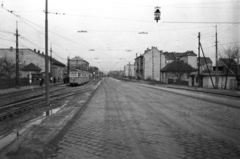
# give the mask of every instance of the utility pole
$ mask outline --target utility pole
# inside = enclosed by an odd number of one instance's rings
[[[69,72],[70,68],[69,57],[67,59],[67,79],[69,77],[69,73],[70,71]]]
[[[139,81],[141,78],[141,53],[138,58],[139,68]]]
[[[50,74],[53,78],[52,64],[52,45],[51,43],[50,54],[51,57],[50,58]]]
[[[159,71],[160,75],[160,83],[162,81],[161,70],[161,65],[162,55],[162,51],[158,51],[160,52],[160,73]]]
[[[215,88],[218,89],[218,83],[219,79],[218,72],[218,47],[217,42],[218,44],[217,37],[217,25],[216,27],[216,42],[215,40],[216,45],[215,43],[216,49],[216,75],[215,84]]]
[[[200,44],[201,46],[200,41],[200,31],[198,34],[198,87],[200,87]]]
[[[130,77],[130,63],[129,61],[128,73],[129,79]]]
[[[152,80],[154,80],[154,52],[152,47]]]
[[[19,55],[18,40],[18,35],[19,37],[18,30],[18,20],[16,23],[16,87],[19,87]]]
[[[45,81],[46,85],[45,89],[46,91],[46,105],[49,105],[49,64],[48,49],[48,0],[46,0],[46,4],[45,17]]]

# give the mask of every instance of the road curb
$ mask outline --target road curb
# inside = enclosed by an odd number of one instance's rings
[[[240,98],[240,95],[229,94],[220,92],[214,92],[203,90],[196,89],[192,89],[177,87],[171,86],[167,86],[167,88],[178,89],[180,89],[190,91],[200,92],[212,94],[219,95],[227,96],[231,97]]]

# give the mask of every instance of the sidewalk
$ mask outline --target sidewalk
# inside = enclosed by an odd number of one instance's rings
[[[181,89],[186,90],[192,91],[203,92],[214,94],[224,95],[229,96],[240,98],[240,91],[235,90],[231,90],[217,89],[208,88],[198,87],[194,87],[186,86],[176,85],[171,84],[167,85],[167,88]]]
[[[181,85],[169,84],[161,84],[148,81],[141,80],[129,79],[124,79],[122,80],[128,81],[140,83],[145,84],[153,85],[163,87],[169,88],[180,89],[192,91],[203,92],[207,93],[223,95],[230,96],[238,98],[240,98],[240,90],[232,90],[216,89],[209,88],[197,87],[193,87]]]
[[[15,87],[6,89],[0,89],[0,96],[3,95],[17,92],[21,92],[33,89],[45,88],[45,84],[42,86],[36,85],[32,85],[22,86],[18,88]],[[56,84],[52,83],[49,83],[49,86],[55,85],[59,85],[64,83],[61,81],[59,82],[54,83]]]

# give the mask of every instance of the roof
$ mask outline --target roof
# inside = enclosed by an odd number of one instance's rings
[[[164,53],[163,53],[166,59],[169,60],[174,60],[172,61],[176,60],[176,58],[174,54],[175,53],[170,53],[166,52]]]
[[[200,63],[201,67],[203,65],[205,65],[205,59],[207,64],[212,64],[212,60],[208,57],[207,58],[206,56],[204,61],[204,57],[200,57]],[[199,59],[199,58],[198,57],[198,59]]]
[[[52,59],[52,64],[55,65],[61,66],[65,67],[66,65],[60,62],[53,58]]]
[[[25,66],[22,70],[23,71],[41,71],[41,68],[40,68],[34,64],[32,63],[28,64],[30,65]]]
[[[40,51],[36,51],[36,49],[32,50],[28,48],[19,48],[19,53],[23,52],[24,51],[30,51],[44,58],[45,58],[45,56],[43,52],[41,53]],[[51,59],[54,61],[52,61],[54,65],[62,66],[65,67],[66,65],[53,58]],[[2,50],[5,52],[3,53],[8,53],[10,51],[14,51],[17,49],[13,48],[0,48],[0,50]],[[49,55],[49,59],[50,61],[50,57]]]
[[[198,70],[194,68],[180,60],[176,60],[178,61],[174,61],[168,64],[162,69],[160,70],[163,72],[193,72]]]
[[[136,56],[135,60],[139,58],[143,58],[143,55],[141,55],[137,57]]]
[[[192,51],[187,51],[183,53],[171,52],[166,52],[162,53],[164,54],[166,59],[169,60],[173,60],[173,61],[177,59],[178,58],[180,58],[186,56],[197,56],[197,54],[196,54]]]

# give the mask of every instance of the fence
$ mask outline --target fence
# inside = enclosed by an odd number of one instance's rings
[[[184,81],[177,79],[168,79],[168,84],[175,84],[180,85],[184,85],[188,86],[188,81]]]
[[[0,89],[5,89],[9,88],[16,87],[16,79],[14,78],[10,78],[12,79],[0,79]],[[27,78],[20,78],[19,81],[19,86],[24,86],[29,85],[29,79]],[[40,82],[36,80],[31,84],[36,85],[40,84],[38,83]]]

